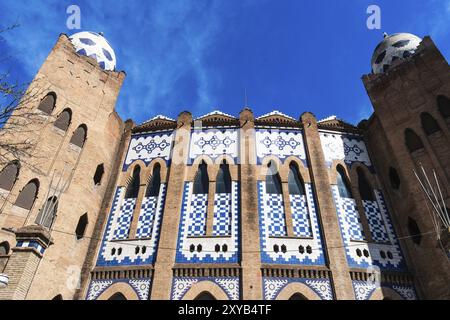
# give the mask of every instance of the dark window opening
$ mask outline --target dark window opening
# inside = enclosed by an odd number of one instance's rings
[[[389,176],[391,187],[396,190],[398,190],[400,186],[401,182],[400,178],[397,172],[397,170],[391,167],[390,166],[389,172]]]
[[[406,129],[405,132],[405,142],[408,149],[411,153],[413,152],[421,149],[425,147],[424,146],[419,136],[411,129]]]
[[[219,170],[217,174],[216,183],[216,193],[219,194],[227,193],[231,193],[231,177],[229,169],[229,165],[225,163],[222,163],[219,168]]]
[[[278,245],[274,245],[273,248],[274,252],[277,253],[279,252],[279,246]]]
[[[55,106],[56,102],[56,94],[52,92],[48,94],[41,100],[41,101],[38,107],[38,109],[44,112],[45,114],[50,115],[52,112]]]
[[[12,162],[8,164],[4,167],[4,168],[0,173],[0,188],[4,190],[11,191],[17,179],[19,172],[19,163],[17,162]]]
[[[427,135],[430,135],[437,132],[441,131],[441,129],[439,125],[435,119],[428,113],[422,113],[421,116],[421,123],[424,130]]]
[[[159,164],[155,164],[154,168],[153,169],[153,173],[150,182],[148,183],[146,192],[145,197],[157,197],[159,196],[161,181],[161,173],[160,175],[161,168]]]
[[[225,252],[229,251],[228,250],[228,247],[225,243],[222,247],[222,251]]]
[[[39,183],[37,179],[30,181],[22,190],[17,198],[15,202],[15,206],[17,206],[27,210],[31,209],[35,201],[38,191],[39,187]]]
[[[80,125],[74,132],[71,138],[70,143],[81,148],[83,147],[86,139],[87,133],[87,127],[84,125]]]
[[[101,185],[102,179],[105,171],[104,168],[104,164],[102,163],[103,164],[99,164],[97,167],[93,178],[95,186],[96,185]]]
[[[8,255],[10,250],[10,246],[8,242],[7,241],[3,241],[5,242],[0,243],[0,256],[4,256]]]
[[[300,178],[300,175],[299,170],[296,164],[292,163],[289,165],[290,168],[288,176],[288,184],[289,194],[296,195],[306,195],[304,185]]]
[[[71,121],[72,113],[70,109],[65,109],[58,117],[54,123],[54,126],[61,130],[65,131],[67,130],[69,126]]]
[[[207,165],[203,160],[202,162],[199,166],[195,178],[193,192],[195,194],[208,194],[209,190],[209,178],[207,170]]]
[[[198,244],[200,245],[197,245],[197,252],[202,252],[202,245]]]
[[[192,254],[195,250],[195,245],[191,244],[190,247],[190,251]]]
[[[306,248],[306,252],[309,254],[313,253],[312,252],[312,247],[308,245]]]
[[[63,298],[61,294],[56,295],[55,298],[54,296],[52,300],[63,300]]]
[[[345,198],[353,198],[346,174],[343,167],[339,164],[337,167],[337,181],[338,189],[340,197]]]
[[[357,168],[358,182],[360,195],[362,199],[363,200],[374,201],[374,192],[363,171],[361,168]]]
[[[284,245],[282,245],[281,248],[282,253],[286,253],[287,251],[287,247]]]
[[[51,228],[57,213],[58,201],[57,197],[53,196],[46,201],[46,202],[40,210],[38,215],[35,221],[36,224],[43,226],[47,228]]]
[[[444,96],[441,96],[441,95],[437,97],[437,100],[438,108],[441,114],[444,119],[449,118],[450,118],[450,99]]]
[[[408,220],[408,227],[409,235],[414,243],[417,245],[420,245],[421,241],[422,238],[420,229],[417,223],[413,218],[409,217]]]
[[[132,178],[127,187],[125,198],[129,199],[132,198],[137,198],[139,192],[140,184],[140,170],[141,170],[139,165],[138,165],[134,168]]]
[[[304,254],[305,250],[303,246],[299,246],[299,252],[300,254]]]
[[[194,300],[216,300],[214,296],[208,292],[203,292],[199,294]]]
[[[296,293],[292,295],[289,299],[290,300],[309,300],[306,297],[299,293]]]
[[[220,250],[220,246],[221,245],[217,244],[215,246],[215,252],[219,252]]]
[[[275,162],[270,161],[268,165],[268,171],[266,177],[266,193],[269,194],[282,194],[281,180],[279,176],[278,171],[274,163]]]
[[[75,232],[76,236],[78,240],[82,239],[84,237],[85,233],[88,223],[88,215],[89,214],[85,213],[79,219]]]
[[[125,296],[121,293],[119,292],[117,293],[116,293],[109,298],[108,300],[127,300]]]

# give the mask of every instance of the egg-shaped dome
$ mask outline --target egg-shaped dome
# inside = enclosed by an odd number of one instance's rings
[[[378,74],[386,72],[394,61],[400,59],[405,59],[409,57],[414,54],[422,39],[412,34],[406,33],[399,33],[388,36],[386,34],[384,39],[376,48],[371,61],[373,73]]]
[[[102,69],[110,71],[115,70],[116,64],[116,57],[114,51],[106,39],[100,34],[92,32],[85,32],[87,31],[77,33],[69,37],[70,40],[74,46],[77,53],[83,55],[94,58]]]

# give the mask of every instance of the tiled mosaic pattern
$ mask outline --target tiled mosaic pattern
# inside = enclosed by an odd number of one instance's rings
[[[356,241],[364,241],[365,239],[363,228],[361,221],[356,204],[355,200],[351,198],[340,198],[340,208],[344,218],[345,222],[346,230],[351,240]]]
[[[106,290],[111,286],[117,283],[125,283],[129,285],[136,293],[140,301],[141,300],[148,300],[150,291],[151,283],[151,279],[116,279],[112,280],[96,280],[91,282],[89,286],[88,293],[85,300],[95,300]]]
[[[363,205],[365,212],[368,221],[369,227],[373,241],[379,243],[385,243],[390,241],[388,234],[386,230],[385,224],[382,218],[380,210],[377,201],[371,201],[363,200]]]
[[[191,135],[189,156],[191,163],[198,157],[201,156],[206,155],[213,159],[213,160],[222,155],[227,155],[233,158],[236,163],[238,156],[238,129],[228,129],[226,130],[194,130]]]
[[[401,296],[405,300],[417,300],[417,296],[415,290],[412,286],[403,286],[388,284],[382,284],[374,282],[358,281],[352,281],[354,291],[356,300],[370,300],[372,295],[376,289],[381,287],[386,288],[393,290]]]
[[[232,194],[223,193],[225,194],[215,194],[214,210],[213,231],[213,236],[227,236],[231,235],[231,226],[232,204]]]
[[[203,281],[209,281],[217,284],[220,288],[224,290],[229,300],[239,300],[239,287],[240,283],[238,277],[201,277],[197,278],[189,277],[174,277],[172,284],[172,288],[171,297],[172,300],[182,300],[184,296],[189,290],[192,286]]]
[[[309,212],[306,195],[292,195],[291,193],[290,198],[291,209],[292,215],[293,227],[294,235],[297,237],[305,237],[307,238],[312,237],[312,231]]]
[[[395,235],[395,232],[390,217],[385,204],[384,198],[380,190],[374,190],[377,205],[381,219],[371,219],[371,233],[377,236],[372,230],[385,230],[389,241],[380,243],[374,242],[371,243],[354,241],[355,230],[354,232],[355,224],[349,223],[354,219],[347,219],[349,207],[343,204],[355,200],[346,198],[341,198],[337,186],[333,184],[332,188],[333,198],[336,206],[338,218],[347,256],[347,260],[350,267],[359,268],[379,267],[381,269],[385,270],[406,271],[406,267],[401,249]],[[357,211],[349,215],[358,215]],[[370,219],[370,215],[366,218]],[[383,225],[379,224],[383,221]]]
[[[238,262],[239,238],[238,232],[239,226],[239,185],[237,181],[232,181],[231,207],[230,234],[218,236],[213,238],[205,237],[191,237],[192,225],[197,225],[196,221],[191,219],[190,211],[191,212],[193,183],[189,182],[185,182],[182,204],[176,258],[176,263],[234,263]],[[217,226],[212,230],[225,230],[221,227]],[[219,218],[214,221],[219,222],[223,225]],[[216,212],[220,211],[217,207]]]
[[[268,198],[272,195],[267,194],[265,190],[265,183],[261,180],[258,184],[258,192],[260,229],[261,249],[261,261],[264,263],[289,264],[314,265],[324,265],[325,261],[321,239],[320,229],[316,212],[316,208],[311,185],[305,183],[307,205],[311,226],[311,234],[309,238],[300,238],[272,237],[271,233],[273,229],[270,226],[272,222],[271,213],[272,208],[269,204]]]
[[[256,132],[256,143],[258,164],[260,164],[263,158],[270,155],[275,155],[282,161],[291,156],[294,156],[300,159],[306,166],[306,156],[302,131],[296,130],[268,130],[258,129]]]
[[[136,203],[136,198],[130,198],[128,199],[123,199],[122,204],[120,208],[120,214],[117,218],[114,225],[114,235],[112,240],[120,240],[127,239],[129,235],[130,228]]]
[[[267,208],[268,216],[268,220],[269,236],[275,237],[279,237],[286,236],[286,221],[285,217],[284,208],[283,196],[280,194],[266,194],[265,205],[266,210]]]
[[[206,233],[206,220],[208,204],[208,194],[192,194],[190,206],[189,217],[189,227],[188,236],[204,236]]]
[[[373,167],[364,141],[361,136],[345,134],[324,132],[319,132],[320,136],[322,147],[327,165],[331,166],[333,160],[343,160],[350,165],[354,162],[361,162],[370,168]]]
[[[128,239],[124,238],[118,239],[115,238],[117,231],[120,226],[121,217],[123,213],[118,203],[122,203],[125,192],[125,188],[121,187],[117,188],[103,238],[101,248],[98,255],[97,266],[112,266],[135,265],[149,264],[153,263],[156,256],[156,251],[159,239],[160,226],[163,212],[166,193],[166,185],[161,183],[159,195],[155,200],[157,206],[150,205],[144,199],[139,218],[136,239]]]
[[[16,245],[16,247],[26,248],[24,247],[31,248],[35,248],[40,254],[44,254],[45,250],[44,248],[39,242],[35,241],[21,241],[19,240]]]
[[[162,132],[158,133],[139,135],[133,135],[130,142],[127,155],[123,167],[123,171],[126,171],[130,165],[132,165],[134,161],[140,160],[144,161],[147,166],[152,160],[158,158],[162,158],[168,163],[170,159],[171,155],[171,148],[173,137],[173,132]]]
[[[295,278],[281,278],[263,277],[263,292],[265,300],[276,300],[281,291],[287,286],[292,283],[300,283],[304,284],[314,291],[322,300],[333,300],[333,296],[331,284],[329,279],[317,279]]]

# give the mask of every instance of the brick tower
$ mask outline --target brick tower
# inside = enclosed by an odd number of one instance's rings
[[[430,175],[434,169],[439,179],[445,201],[448,208],[450,200],[450,67],[429,36],[422,39],[410,34],[394,34],[385,38],[376,49],[372,61],[373,73],[362,77],[375,111],[370,119],[359,125],[364,129],[378,173],[392,205],[398,231],[410,262],[410,270],[416,280],[416,287],[424,298],[433,299],[450,299],[450,267],[448,255],[449,247],[445,241],[448,237],[449,230],[441,226],[439,242],[430,214],[431,206],[427,201],[413,172],[421,163]]]
[[[124,125],[114,109],[117,97],[125,76],[124,72],[116,72],[114,51],[100,34],[82,32],[71,37],[62,34],[29,87],[22,101],[22,106],[14,111],[2,136],[2,144],[25,142],[31,146],[22,154],[14,156],[6,152],[11,161],[1,170],[0,241],[3,249],[0,253],[0,271],[9,277],[8,287],[0,289],[0,299],[50,299],[55,298],[72,299],[79,285],[80,272],[87,253],[90,241],[105,195]],[[18,126],[17,118],[29,121]]]

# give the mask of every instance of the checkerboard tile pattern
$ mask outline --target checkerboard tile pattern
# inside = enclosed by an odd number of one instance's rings
[[[143,200],[139,217],[137,229],[136,234],[136,238],[139,239],[147,238],[151,237],[154,219],[156,211],[157,205],[158,197],[145,197]]]
[[[312,231],[308,209],[307,200],[306,195],[289,195],[292,215],[293,229],[295,237],[312,237]]]
[[[132,219],[136,203],[136,198],[131,198],[129,199],[124,199],[121,206],[120,213],[117,219],[117,223],[114,232],[114,240],[123,240],[128,238]]]
[[[270,219],[269,230],[269,235],[275,237],[279,237],[286,236],[286,224],[284,208],[283,196],[279,194],[267,194],[266,207],[268,210]]]
[[[363,200],[363,205],[368,222],[373,241],[380,243],[385,243],[389,241],[389,237],[386,230],[383,219],[382,219],[380,210],[376,201],[371,201]]]
[[[225,194],[215,194],[214,210],[213,229],[213,236],[229,236],[231,233],[231,227],[232,199],[232,194],[223,193]]]
[[[208,194],[193,194],[191,200],[191,206],[189,216],[190,224],[189,222],[189,227],[188,236],[204,236],[206,233],[206,219],[208,204]]]
[[[351,198],[341,198],[341,208],[346,220],[348,228],[347,230],[350,236],[350,239],[354,241],[364,241],[365,237],[359,214],[357,209],[355,200]]]

